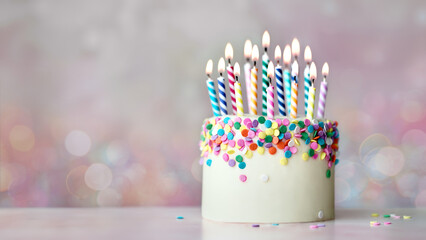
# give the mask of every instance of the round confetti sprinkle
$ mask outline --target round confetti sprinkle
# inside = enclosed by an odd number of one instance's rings
[[[277,148],[280,149],[284,149],[285,145],[286,144],[282,141],[279,141],[277,144]]]
[[[260,227],[260,225],[258,224],[253,224],[252,227]]]
[[[237,145],[241,147],[243,147],[245,144],[243,139],[239,139],[237,142]]]
[[[289,119],[286,118],[282,120],[282,124],[286,126],[288,126],[290,123]]]
[[[305,123],[303,121],[299,121],[298,124],[300,128],[304,128],[305,127]]]
[[[247,176],[245,175],[240,175],[239,178],[241,182],[246,182],[247,178]]]
[[[209,159],[206,161],[206,165],[210,167],[212,163],[212,161],[213,160]]]
[[[411,219],[411,216],[404,215],[403,218],[405,220]]]
[[[316,152],[312,149],[309,149],[308,153],[311,158],[315,153]]]
[[[310,145],[311,148],[315,150],[320,146],[316,143],[318,142],[312,142]]]
[[[218,132],[217,132],[219,136],[223,136],[225,132],[223,129],[219,129]]]
[[[261,115],[258,119],[258,121],[260,124],[264,124],[265,122],[265,118],[262,116]]]
[[[384,222],[385,225],[389,225],[393,223],[390,222]]]
[[[228,140],[232,140],[234,137],[234,136],[230,131],[227,135]]]
[[[323,224],[317,224],[318,227],[325,227],[327,225]]]
[[[265,147],[258,147],[257,152],[260,154],[264,154],[265,149],[263,148]]]
[[[292,154],[296,154],[298,150],[297,147],[290,147],[290,150]]]
[[[249,149],[253,151],[255,151],[257,149],[258,145],[256,143],[252,143],[249,145]]]
[[[388,214],[382,216],[385,218],[390,218],[390,215],[386,215]]]
[[[292,132],[296,127],[296,126],[293,122],[292,124],[290,124],[289,128]]]
[[[236,165],[236,161],[234,159],[230,159],[228,162],[228,164],[230,167],[234,167]]]
[[[304,122],[305,125],[308,126],[310,125],[310,120],[309,119],[305,119]]]
[[[280,159],[280,164],[283,165],[287,165],[288,163],[288,162],[287,158],[284,158],[284,157]]]
[[[260,139],[265,139],[266,135],[266,133],[264,132],[260,132],[258,135]]]
[[[278,150],[274,147],[270,147],[269,149],[269,153],[272,155],[274,155],[277,151]]]
[[[253,127],[257,127],[259,123],[259,121],[257,120],[253,120],[252,125]]]
[[[283,125],[279,128],[279,130],[282,134],[283,133],[287,132],[287,127]]]
[[[275,223],[273,223],[272,226],[279,226],[279,224]]]
[[[265,137],[265,142],[269,143],[272,142],[273,138],[273,137],[269,135]]]
[[[238,162],[242,162],[243,161],[243,157],[241,155],[237,155],[236,158],[237,163]]]
[[[240,162],[238,165],[238,166],[240,169],[244,169],[246,167],[246,163],[244,162]]]
[[[317,229],[319,227],[316,225],[310,225],[310,228],[313,229]]]
[[[265,127],[270,128],[271,128],[272,124],[271,120],[266,120],[264,124],[265,124]]]
[[[227,162],[228,162],[229,158],[229,155],[226,153],[224,153],[223,156],[222,156],[224,161]]]
[[[178,216],[175,218],[180,220],[185,218],[182,216]]]
[[[330,178],[331,174],[331,173],[330,169],[327,169],[326,173],[326,177],[329,178]]]
[[[241,131],[241,135],[244,137],[247,137],[248,135],[248,131],[250,130],[247,129],[245,129]]]
[[[290,132],[286,132],[284,135],[285,140],[286,139],[290,139],[292,136]]]
[[[372,212],[371,217],[378,217],[380,215],[377,213],[373,213]]]
[[[303,153],[302,155],[302,159],[306,161],[310,158],[309,157],[308,153]]]
[[[272,122],[271,128],[273,129],[277,129],[278,127],[278,123],[276,122]]]
[[[291,151],[287,150],[284,155],[285,155],[286,158],[290,158],[292,155]]]
[[[207,124],[206,128],[209,130],[211,130],[213,125],[211,124]]]

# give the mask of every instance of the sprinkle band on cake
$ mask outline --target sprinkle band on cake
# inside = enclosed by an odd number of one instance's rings
[[[339,133],[336,122],[325,120],[293,119],[283,118],[268,119],[263,116],[245,115],[243,116],[225,116],[209,118],[204,121],[202,128],[200,147],[204,161],[203,178],[203,194],[202,211],[203,217],[213,220],[228,222],[301,222],[334,219],[334,166],[339,160],[335,158],[338,150]]]

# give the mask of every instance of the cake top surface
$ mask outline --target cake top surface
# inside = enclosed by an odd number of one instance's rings
[[[200,146],[201,156],[205,158],[208,165],[212,160],[208,159],[210,154],[221,155],[226,162],[232,167],[238,163],[238,168],[243,169],[246,167],[245,158],[250,158],[255,154],[268,154],[273,155],[278,154],[282,154],[281,164],[286,165],[291,157],[298,152],[300,144],[304,144],[308,146],[308,150],[301,155],[303,160],[308,160],[309,158],[325,160],[328,165],[328,169],[325,175],[330,177],[330,170],[333,165],[338,163],[337,155],[338,151],[339,134],[337,121],[310,119],[303,118],[291,119],[284,117],[278,117],[270,120],[266,116],[246,115],[241,116],[229,115],[207,118],[202,126]]]

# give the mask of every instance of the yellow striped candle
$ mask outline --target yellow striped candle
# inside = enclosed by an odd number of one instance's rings
[[[309,88],[307,107],[307,118],[309,119],[313,119],[314,115],[313,116],[314,110],[315,95],[316,89],[312,86],[310,87]]]
[[[292,118],[296,118],[297,116],[298,98],[298,67],[298,62],[295,60],[292,65],[292,76],[293,78],[291,86],[291,111],[290,115]]]
[[[234,66],[234,71],[236,82],[234,83],[235,87],[235,94],[236,100],[237,114],[238,116],[242,116],[244,114],[243,101],[242,95],[241,84],[238,79],[240,75],[240,67],[237,61]]]

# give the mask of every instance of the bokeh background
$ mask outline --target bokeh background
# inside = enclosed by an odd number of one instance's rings
[[[336,206],[341,207],[426,207],[426,1],[339,1],[335,0],[273,1],[218,0],[214,1],[134,0],[81,0],[67,1],[45,0],[1,0],[0,5],[0,138],[0,207],[65,206],[199,205],[201,194],[201,170],[198,145],[200,127],[204,118],[212,115],[205,84],[204,67],[210,57],[216,62],[223,54],[227,41],[233,43],[235,60],[243,63],[243,43],[248,38],[258,45],[265,29],[270,31],[273,50],[278,43],[282,47],[298,36],[303,50],[306,44],[311,45],[314,60],[320,68],[325,60],[330,63],[329,92],[326,113],[328,118],[339,121],[341,134],[340,162],[336,169]]]

